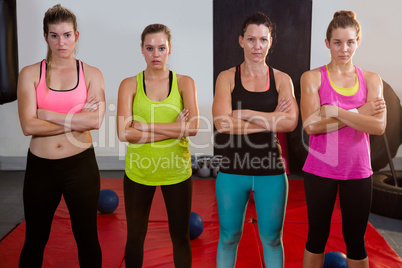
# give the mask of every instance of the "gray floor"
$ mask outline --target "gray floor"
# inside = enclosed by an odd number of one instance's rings
[[[22,200],[22,189],[24,172],[20,171],[0,171],[0,240],[16,227],[20,223],[24,220]],[[402,257],[402,220],[398,220],[381,216],[371,213],[369,221],[385,239],[396,252],[400,256]],[[123,174],[123,171],[101,171],[101,178],[122,178]],[[290,175],[288,179],[299,179],[301,178],[295,175]]]

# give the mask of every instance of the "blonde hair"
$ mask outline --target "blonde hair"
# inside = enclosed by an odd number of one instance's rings
[[[330,40],[332,36],[332,31],[335,29],[340,28],[344,28],[344,29],[348,27],[354,28],[356,32],[356,41],[360,42],[361,36],[361,27],[359,23],[356,19],[356,14],[352,11],[342,10],[338,10],[340,11],[335,12],[333,16],[333,18],[328,27],[326,35],[327,40],[330,41]]]
[[[75,33],[77,30],[77,21],[76,17],[73,12],[68,9],[63,7],[59,4],[57,4],[47,10],[44,16],[43,21],[43,30],[47,40],[49,32],[49,24],[55,24],[63,22],[68,22],[73,24],[73,28]],[[52,60],[52,52],[48,44],[47,51],[46,61],[48,65],[46,76],[46,82],[48,86],[50,83],[51,64]]]

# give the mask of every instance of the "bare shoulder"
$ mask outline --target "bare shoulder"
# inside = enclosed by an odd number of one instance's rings
[[[278,82],[286,82],[291,81],[291,79],[289,75],[287,74],[286,73],[274,68],[272,68],[274,73],[275,81]]]
[[[137,77],[135,76],[131,76],[133,77],[130,77],[123,79],[120,85],[120,89],[123,89],[128,88],[128,89],[132,88],[136,90],[137,86]]]
[[[25,67],[20,71],[18,79],[18,89],[16,90],[20,91],[22,89],[26,89],[32,86],[36,88],[39,83],[41,72],[40,67],[41,69],[41,62],[37,62],[39,63],[32,64]]]
[[[99,78],[103,77],[102,72],[97,68],[86,63],[82,62],[83,65],[84,75],[89,78]]]
[[[321,86],[321,72],[319,68],[317,68],[304,72],[302,75],[300,80],[301,84],[301,91],[302,93],[311,94],[316,94],[318,93]]]
[[[290,76],[284,72],[274,68],[272,68],[274,73],[275,78],[277,78],[277,77],[282,79],[286,79],[290,78]]]
[[[37,63],[30,65],[26,66],[20,70],[20,75],[23,75],[25,77],[30,77],[37,76],[39,80],[39,78],[41,65],[41,62],[37,62]]]
[[[292,93],[293,95],[293,83],[291,77],[287,74],[286,73],[276,69],[272,68],[273,69],[275,85],[276,85],[276,89],[280,95],[283,94],[288,94]]]
[[[382,84],[382,80],[380,76],[376,73],[364,70],[362,70],[362,72],[367,84],[370,85],[374,85],[374,86]]]
[[[222,80],[227,80],[232,81],[234,78],[236,71],[236,67],[232,67],[232,68],[225,70],[219,73],[218,77],[217,78],[217,79]]]
[[[137,89],[137,76],[131,76],[133,77],[124,78],[120,84],[118,92],[119,96],[125,96],[134,94],[135,96]]]
[[[186,75],[176,74],[178,86],[178,88],[181,95],[183,92],[190,93],[194,93],[196,90],[195,83],[193,79],[189,76]]]
[[[319,68],[315,68],[315,69],[310,70],[303,73],[301,77],[301,79],[306,80],[311,80],[315,81],[316,80],[320,80],[321,78],[321,72]]]
[[[194,81],[191,77],[186,75],[176,74],[177,80],[179,84],[195,83],[194,82]]]
[[[216,80],[215,92],[215,96],[220,94],[220,92],[226,94],[231,92],[234,88],[235,83],[235,79],[236,67],[232,67],[232,68],[220,72]]]

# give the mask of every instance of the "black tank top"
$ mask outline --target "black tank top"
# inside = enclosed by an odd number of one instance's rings
[[[218,146],[224,146],[220,171],[224,173],[256,176],[275,175],[283,174],[285,171],[284,164],[282,159],[280,146],[275,132],[265,131],[256,133],[244,135],[230,134],[222,134],[226,136],[226,143]],[[278,94],[275,83],[273,69],[269,66],[270,83],[269,90],[262,92],[252,92],[245,89],[241,83],[240,70],[240,66],[236,66],[235,83],[232,93],[232,110],[247,109],[264,112],[273,112],[278,104]]]

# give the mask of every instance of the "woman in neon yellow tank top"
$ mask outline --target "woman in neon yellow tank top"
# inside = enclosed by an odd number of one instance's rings
[[[127,224],[127,241],[125,253],[125,267],[141,267],[143,260],[143,248],[151,205],[156,186],[160,186],[164,197],[169,221],[169,230],[173,245],[174,262],[176,267],[191,267],[192,260],[189,233],[189,224],[191,209],[192,188],[191,167],[191,157],[188,145],[188,136],[194,136],[198,130],[198,107],[196,97],[196,89],[193,79],[187,76],[177,74],[167,69],[166,64],[168,57],[171,52],[171,36],[169,28],[161,24],[153,24],[146,27],[141,36],[141,50],[147,64],[146,70],[135,76],[127,78],[121,82],[118,96],[117,123],[119,140],[125,142],[129,142],[127,149],[124,182],[124,189]]]

